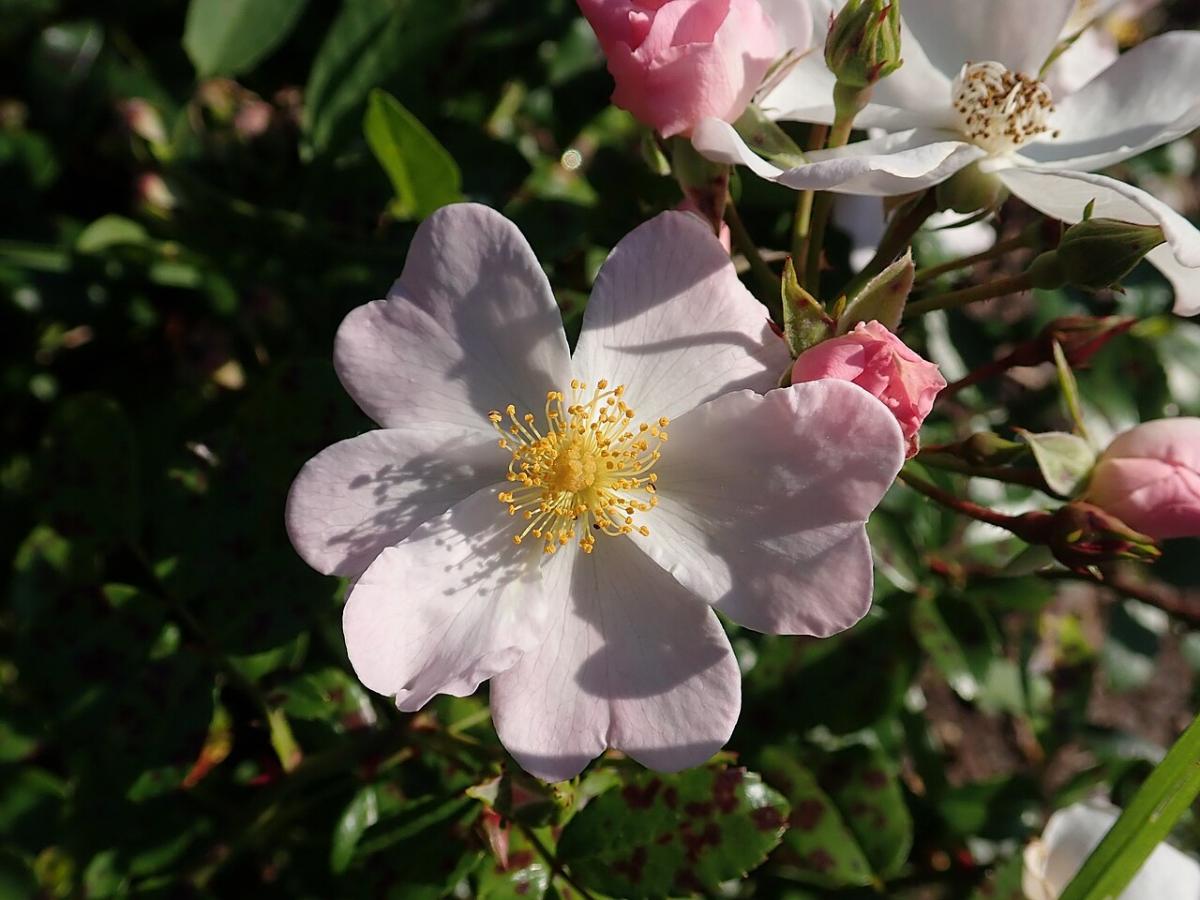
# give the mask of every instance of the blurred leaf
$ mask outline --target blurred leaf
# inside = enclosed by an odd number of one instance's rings
[[[792,808],[788,829],[779,848],[771,856],[772,866],[787,877],[820,886],[834,888],[870,885],[872,881],[872,865],[832,799],[822,789],[813,773],[798,760],[793,752],[780,748],[767,748],[762,755],[763,778],[784,793]]]
[[[1075,433],[1086,439],[1087,435],[1078,385],[1076,379],[1060,343],[1054,340],[1053,351],[1056,370],[1064,403],[1074,426]]]
[[[102,217],[89,225],[76,237],[75,248],[77,252],[85,254],[98,254],[113,247],[125,245],[144,246],[151,242],[149,234],[141,224],[121,216],[111,214]]]
[[[330,867],[332,872],[339,873],[344,872],[350,865],[359,841],[365,831],[379,820],[379,788],[374,785],[368,785],[360,789],[343,812],[335,827],[330,850]]]
[[[997,867],[983,884],[970,895],[970,900],[1027,900],[1022,884],[1024,868],[1022,857],[1018,854]]]
[[[235,75],[250,69],[285,40],[303,13],[307,0],[191,0],[188,8],[183,45],[200,78],[218,75]]]
[[[1104,671],[1109,685],[1117,692],[1129,691],[1147,684],[1153,676],[1156,668],[1161,636],[1166,633],[1169,623],[1167,615],[1160,610],[1134,600],[1126,600],[1111,607],[1107,632],[1101,654]]]
[[[913,603],[912,614],[913,629],[917,639],[947,682],[963,700],[973,700],[979,690],[978,681],[957,638],[947,625],[938,607],[937,599],[932,596],[922,596]]]
[[[436,4],[427,0],[347,0],[330,28],[312,65],[305,91],[304,127],[313,150],[319,155],[331,147],[344,124],[361,109],[371,90],[385,84],[403,68],[413,69],[420,60],[436,57],[442,43],[454,31],[465,4],[460,0],[440,0]]]
[[[918,649],[906,615],[894,614],[877,603],[874,612],[852,629],[830,639],[800,643],[793,638],[767,638],[762,641],[759,658],[746,687],[746,706],[739,729],[758,729],[776,740],[787,734],[822,726],[837,734],[847,734],[870,726],[899,709],[918,666]],[[838,690],[811,690],[813,684],[838,685]]]
[[[137,471],[137,450],[133,429],[120,406],[114,399],[100,394],[81,394],[67,399],[58,405],[45,437],[41,471],[43,510],[57,531],[70,538],[86,538],[101,544],[113,544],[136,539],[140,528],[140,495]]]
[[[391,181],[396,195],[390,209],[397,218],[424,218],[441,206],[460,199],[461,175],[455,162],[432,134],[393,97],[380,90],[371,93],[364,124],[364,132],[369,145]]]
[[[339,732],[359,729],[375,723],[375,712],[368,695],[359,682],[340,669],[329,668],[303,675],[283,687],[274,698],[288,715],[295,718],[328,722]]]
[[[541,900],[549,890],[552,871],[549,866],[538,854],[523,831],[517,828],[511,828],[509,836],[508,865],[504,867],[496,858],[485,858],[477,873],[477,897],[482,900]],[[553,834],[550,828],[538,829],[538,836],[545,846],[553,847]]]
[[[621,789],[610,790],[595,799],[568,823],[559,842],[559,856],[583,885],[611,895],[633,898],[665,897],[695,891],[714,891],[721,882],[740,876],[761,864],[785,830],[789,811],[787,801],[756,774],[739,768],[707,766],[672,775],[658,775],[648,772],[629,772]]]

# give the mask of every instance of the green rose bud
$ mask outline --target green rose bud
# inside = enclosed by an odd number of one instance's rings
[[[834,74],[839,84],[858,89],[867,88],[898,69],[902,63],[900,55],[900,20],[898,0],[850,0],[832,22],[825,47],[825,56],[828,67]]]
[[[1067,229],[1057,249],[1058,261],[1069,284],[1096,290],[1119,283],[1142,259],[1145,255],[1166,241],[1160,226],[1142,225],[1101,218],[1090,218]]]

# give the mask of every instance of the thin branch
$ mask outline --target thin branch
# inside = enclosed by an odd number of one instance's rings
[[[999,279],[989,283],[942,294],[908,304],[903,317],[908,318],[936,310],[960,308],[972,303],[1023,292],[1032,288],[1032,277],[1026,273]]]

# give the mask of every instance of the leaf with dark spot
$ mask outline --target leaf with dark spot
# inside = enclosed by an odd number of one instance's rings
[[[712,765],[669,776],[640,773],[626,773],[623,785],[596,798],[568,823],[559,844],[559,857],[583,886],[607,895],[631,898],[656,898],[696,892],[712,892],[722,882],[739,877],[761,864],[787,828],[789,809],[787,801],[756,774],[739,768]]]

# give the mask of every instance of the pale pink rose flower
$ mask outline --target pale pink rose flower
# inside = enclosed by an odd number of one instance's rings
[[[547,780],[569,779],[610,746],[655,769],[673,771],[703,763],[729,739],[740,710],[739,667],[715,611],[761,632],[826,636],[845,629],[867,613],[872,593],[872,563],[864,523],[903,463],[903,438],[893,418],[863,390],[836,381],[772,390],[789,357],[757,301],[741,286],[727,252],[695,216],[664,212],[620,241],[598,274],[573,357],[550,285],[529,246],[514,224],[486,207],[465,203],[442,208],[419,226],[401,276],[386,298],[352,310],[337,332],[333,363],[346,389],[381,428],[335,444],[306,463],[287,499],[287,528],[295,548],[314,569],[353,579],[342,621],[350,663],[364,684],[412,712],[440,693],[463,697],[491,678],[491,709],[499,737],[523,768]],[[599,434],[609,443],[604,462],[585,436]],[[508,478],[514,469],[529,476],[529,488]]]
[[[907,456],[912,457],[919,450],[919,431],[937,395],[947,384],[936,364],[922,358],[879,322],[858,323],[848,334],[824,341],[807,350],[797,358],[792,370],[792,383],[799,383],[830,379],[849,381],[864,389],[884,403],[899,423],[907,444]]]
[[[1050,818],[1041,837],[1026,846],[1023,856],[1022,888],[1027,900],[1057,900],[1120,815],[1120,810],[1103,801],[1083,801],[1056,811]],[[1117,900],[1195,900],[1200,894],[1200,865],[1193,858],[1164,841],[1155,848]]]
[[[1157,539],[1200,535],[1200,418],[1176,418],[1148,422],[1119,435],[1102,454],[1093,472],[1085,499],[1119,518],[1133,528]]]
[[[597,35],[616,85],[612,102],[667,137],[689,133],[700,120],[711,116],[730,123],[740,117],[781,50],[773,24],[757,0],[579,0],[579,7]]]

